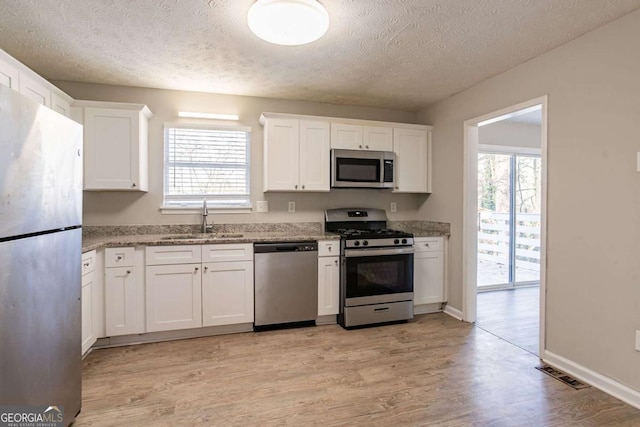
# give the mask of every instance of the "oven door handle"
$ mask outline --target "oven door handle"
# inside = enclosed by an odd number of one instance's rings
[[[395,247],[393,248],[382,248],[360,249],[345,249],[345,257],[348,258],[358,257],[375,256],[397,255],[414,254],[414,247]]]

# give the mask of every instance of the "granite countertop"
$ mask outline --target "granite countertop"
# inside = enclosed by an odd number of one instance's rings
[[[85,252],[103,247],[142,246],[157,246],[203,244],[312,241],[321,240],[339,240],[339,235],[324,232],[322,223],[309,223],[216,224],[212,233],[203,234],[199,232],[199,225],[142,225],[120,226],[87,226],[83,227],[82,251]],[[450,236],[450,223],[423,221],[388,221],[388,227],[412,233],[417,237]]]
[[[85,252],[103,247],[141,246],[159,246],[205,244],[244,243],[309,241],[324,240],[339,240],[339,235],[321,232],[307,233],[275,232],[243,232],[241,233],[222,233],[196,234],[143,234],[108,236],[83,237],[82,251]]]

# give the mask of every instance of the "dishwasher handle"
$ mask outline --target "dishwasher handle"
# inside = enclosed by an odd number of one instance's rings
[[[318,252],[318,245],[316,241],[306,241],[302,242],[288,242],[266,243],[254,243],[254,253],[271,253],[294,252]]]

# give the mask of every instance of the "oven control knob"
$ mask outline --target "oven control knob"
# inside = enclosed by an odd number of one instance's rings
[[[360,241],[355,241],[354,244],[354,246],[359,246],[360,245]]]
[[[368,245],[368,241],[364,240],[366,241],[363,241],[363,246],[367,246]]]
[[[402,239],[402,243],[405,244],[407,243],[407,239]]]
[[[397,239],[395,239],[394,242],[394,244],[398,244],[401,242]]]

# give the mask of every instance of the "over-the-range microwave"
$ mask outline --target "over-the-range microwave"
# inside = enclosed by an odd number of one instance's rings
[[[331,149],[331,188],[361,188],[390,189],[394,187],[394,172],[395,156],[394,152],[359,150]]]

